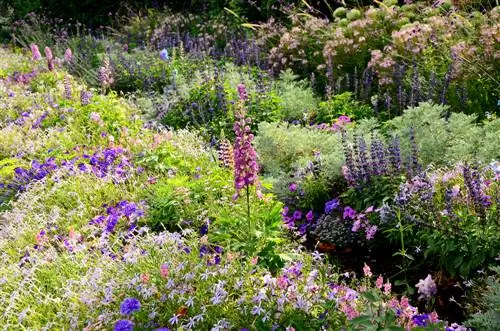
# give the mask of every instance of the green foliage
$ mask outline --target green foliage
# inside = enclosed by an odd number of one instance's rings
[[[285,121],[303,120],[306,115],[314,110],[318,106],[313,92],[305,81],[297,81],[298,76],[294,75],[291,70],[287,70],[282,72],[279,79],[275,83],[275,88],[281,100],[282,110],[281,119]]]
[[[419,159],[425,164],[431,163],[445,165],[453,164],[461,160],[489,162],[500,157],[498,147],[500,143],[500,137],[492,132],[499,129],[500,121],[495,117],[486,121],[481,125],[475,122],[476,117],[472,115],[458,114],[452,113],[447,120],[445,114],[448,108],[444,106],[423,103],[416,107],[407,109],[402,116],[394,118],[384,124],[388,133],[402,137],[407,136],[409,128],[413,128],[419,151]],[[402,148],[408,156],[410,147],[409,142],[402,139]]]
[[[281,214],[282,207],[281,203],[273,201],[268,202],[251,199],[251,217],[249,225],[246,218],[246,206],[242,203],[237,203],[229,208],[225,208],[219,211],[212,225],[213,229],[209,231],[209,239],[214,242],[223,244],[232,251],[241,252],[248,256],[257,256],[259,264],[272,270],[276,270],[283,266],[284,262],[290,258],[286,253],[287,239],[283,236]]]
[[[281,173],[290,173],[295,169],[303,167],[307,165],[308,161],[312,160],[315,152],[320,152],[325,172],[329,174],[340,174],[340,169],[343,163],[343,153],[340,141],[340,135],[314,129],[294,125],[274,123],[260,123],[258,134],[255,140],[255,145],[260,159],[260,163],[264,172],[277,177]]]
[[[329,100],[319,103],[318,109],[310,114],[312,120],[317,123],[333,123],[339,116],[344,115],[357,120],[372,117],[373,115],[373,111],[370,106],[361,104],[360,102],[353,100],[352,93],[348,92],[335,95]]]
[[[479,331],[496,331],[500,330],[500,309],[499,311],[500,303],[500,269],[498,266],[491,268],[494,274],[487,279],[487,283],[485,288],[479,288],[482,290],[479,294],[480,298],[474,305],[474,313],[471,318],[464,323],[467,327],[472,327]]]
[[[402,215],[397,217],[404,224],[396,227],[394,222],[396,218],[392,217],[390,223],[381,223],[384,227],[389,229],[389,237],[395,240],[399,240],[399,233],[395,229],[405,227],[406,247],[424,246],[424,258],[426,265],[434,265],[454,276],[460,275],[464,277],[470,276],[475,270],[483,265],[492,263],[496,256],[500,246],[497,202],[489,199],[499,193],[497,182],[493,182],[479,193],[485,200],[479,204],[472,202],[470,186],[465,183],[461,173],[463,169],[458,166],[448,172],[434,172],[432,184],[429,177],[416,178],[401,185],[391,212],[383,211],[387,215]],[[491,176],[490,171],[485,171],[481,181],[488,181]]]

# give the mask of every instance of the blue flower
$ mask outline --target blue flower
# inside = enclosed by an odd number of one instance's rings
[[[120,310],[122,314],[129,315],[134,312],[139,310],[141,306],[140,302],[137,299],[133,298],[126,298],[122,303],[120,307]]]
[[[413,321],[415,325],[424,327],[427,326],[427,325],[429,321],[429,315],[427,314],[422,314],[420,315],[414,315],[412,318]]]
[[[334,199],[325,203],[325,212],[326,214],[330,214],[331,212],[339,207],[339,199]]]
[[[134,324],[132,321],[128,320],[120,320],[116,322],[114,326],[114,331],[133,331]]]
[[[164,49],[160,51],[160,59],[164,61],[167,61],[169,59],[168,50],[166,49]]]

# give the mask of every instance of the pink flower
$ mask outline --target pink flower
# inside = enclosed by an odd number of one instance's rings
[[[373,276],[372,275],[372,273],[370,268],[365,262],[364,265],[363,270],[364,276],[369,277]]]
[[[32,60],[35,61],[40,60],[41,58],[41,54],[37,45],[35,44],[31,44],[30,46],[32,54]]]
[[[407,297],[403,296],[400,301],[400,305],[402,309],[405,309],[409,307],[409,299]]]
[[[53,60],[53,55],[51,49],[49,47],[45,47],[45,49],[44,49],[47,60],[49,61]]]
[[[240,100],[242,101],[246,101],[248,98],[248,96],[245,85],[242,83],[240,83],[237,87],[239,95]]]
[[[287,288],[288,284],[288,279],[284,276],[279,276],[277,279],[277,284],[280,289],[284,289]]]
[[[383,284],[383,277],[380,275],[379,275],[376,281],[376,287],[380,289],[382,288]]]
[[[388,280],[384,285],[384,293],[385,295],[389,295],[391,291],[391,284]]]
[[[360,228],[361,226],[361,222],[360,220],[356,220],[353,224],[351,231],[353,232],[357,232]]]
[[[73,56],[72,52],[70,48],[67,48],[65,52],[64,57],[65,61],[69,63],[70,62],[72,61],[73,57]]]
[[[244,112],[239,112],[235,114],[237,120],[233,127],[236,136],[234,148],[234,182],[236,193],[233,197],[233,199],[237,199],[241,190],[250,186],[258,184],[258,177],[259,167],[257,161],[257,154],[252,144],[254,136],[251,134],[250,127],[247,125],[248,121],[244,116]]]
[[[162,264],[160,268],[160,274],[162,278],[167,278],[169,275],[169,269],[167,264]]]

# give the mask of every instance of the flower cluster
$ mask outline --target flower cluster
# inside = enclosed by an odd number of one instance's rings
[[[251,118],[245,118],[245,113],[243,109],[240,109],[240,111],[235,113],[236,119],[237,119],[233,127],[236,137],[234,147],[234,181],[236,192],[234,198],[238,198],[241,190],[246,188],[248,190],[250,186],[258,184],[258,175],[259,167],[257,161],[257,155],[252,143],[254,136],[251,132],[250,126],[251,122]],[[240,94],[240,100],[242,101],[246,100],[246,94],[244,85],[241,84],[237,87]],[[259,188],[257,194],[260,195],[260,191]]]
[[[106,210],[105,214],[94,217],[89,223],[91,225],[95,225],[103,228],[105,233],[111,233],[115,232],[117,226],[120,220],[125,220],[125,225],[129,233],[135,230],[137,226],[137,222],[140,218],[144,216],[144,209],[135,203],[124,200],[112,206],[106,205],[102,205]]]
[[[234,154],[233,147],[228,139],[224,139],[219,143],[218,156],[219,161],[224,167],[232,169],[234,168]]]
[[[379,139],[372,139],[369,153],[366,142],[363,137],[357,137],[350,145],[347,141],[347,136],[343,134],[343,141],[346,164],[343,170],[343,174],[347,182],[352,186],[358,186],[370,181],[370,179],[376,176],[393,176],[398,175],[406,171],[409,175],[421,173],[421,167],[418,161],[418,150],[414,140],[414,135],[409,136],[412,144],[411,152],[408,158],[407,162],[403,163],[400,148],[400,141],[398,137],[393,137],[388,147]]]

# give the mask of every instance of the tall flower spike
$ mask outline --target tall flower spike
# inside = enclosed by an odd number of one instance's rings
[[[37,61],[41,59],[41,54],[37,45],[35,44],[31,44],[30,46],[32,55],[32,59],[33,61]]]
[[[89,104],[92,97],[92,93],[89,91],[82,90],[80,93],[80,97],[81,105],[84,106]]]
[[[69,100],[72,99],[72,95],[71,84],[68,76],[65,76],[64,79],[64,97]]]
[[[232,146],[228,139],[225,138],[221,140],[219,147],[218,154],[218,158],[222,165],[225,167],[232,169],[234,168],[234,158],[233,160],[234,154],[233,148]]]
[[[54,60],[52,52],[50,48],[49,47],[45,47],[45,53],[47,61],[47,64],[48,70],[53,71],[54,69]]]
[[[249,125],[251,121],[250,117],[245,119],[245,112],[243,105],[246,95],[245,85],[241,84],[238,87],[238,91],[240,95],[240,108],[235,113],[236,121],[233,127],[236,136],[234,148],[234,172],[236,193],[233,199],[237,199],[241,190],[245,188],[248,190],[249,186],[258,184],[258,175],[259,167],[257,161],[257,154],[252,145],[252,142],[254,138]],[[260,197],[260,189],[256,192]]]
[[[67,48],[65,52],[64,57],[65,62],[69,63],[72,62],[73,58],[73,56],[72,52],[70,48]]]

